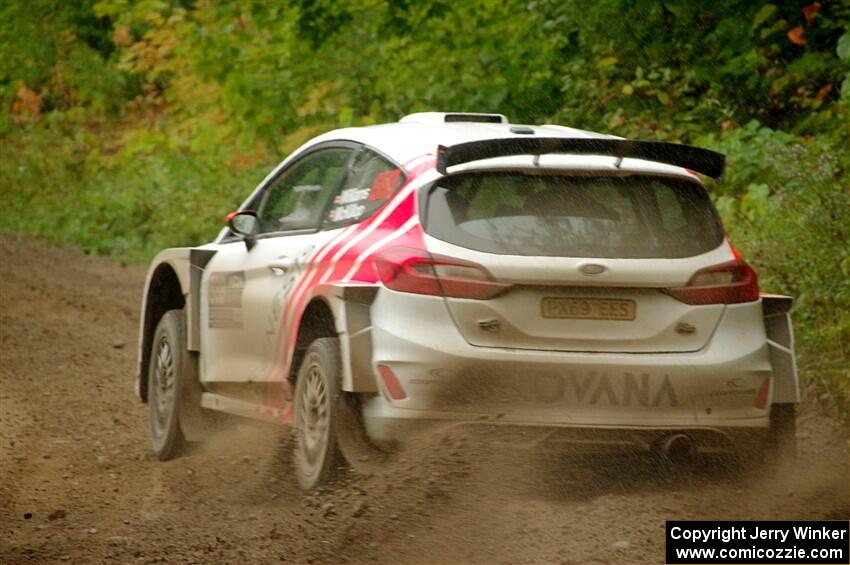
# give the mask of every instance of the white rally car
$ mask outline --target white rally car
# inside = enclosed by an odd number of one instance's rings
[[[158,253],[148,273],[143,299],[137,392],[149,406],[154,451],[163,460],[206,431],[209,413],[218,411],[296,426],[295,466],[300,484],[309,489],[330,478],[345,454],[402,441],[416,428],[431,425],[497,426],[527,440],[556,445],[580,441],[615,447],[654,448],[665,453],[725,452],[758,448],[786,452],[794,447],[794,408],[800,397],[789,314],[791,298],[760,294],[755,273],[728,242],[715,209],[696,173],[720,178],[725,163],[722,154],[683,145],[628,140],[560,126],[511,125],[499,114],[422,113],[405,117],[398,123],[336,130],[313,139],[289,156],[261,182],[211,244]]]

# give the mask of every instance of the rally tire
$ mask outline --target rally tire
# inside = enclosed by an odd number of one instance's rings
[[[338,338],[321,338],[313,341],[305,353],[298,372],[295,390],[295,437],[293,458],[296,477],[302,489],[311,490],[332,480],[337,471],[344,463],[337,441],[337,405],[339,397],[339,383],[341,376],[341,363]]]
[[[147,398],[149,409],[149,425],[152,449],[161,461],[171,460],[185,451],[186,441],[180,425],[180,410],[187,371],[190,361],[186,347],[183,309],[167,311],[160,320],[155,330],[152,341],[147,388]]]

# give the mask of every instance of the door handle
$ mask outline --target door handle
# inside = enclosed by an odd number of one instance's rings
[[[280,257],[269,262],[267,266],[272,272],[274,274],[278,276],[282,276],[292,268],[293,264],[293,260],[288,257]]]

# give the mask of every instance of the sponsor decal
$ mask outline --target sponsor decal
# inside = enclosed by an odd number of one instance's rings
[[[370,189],[366,188],[349,188],[344,190],[334,198],[334,204],[341,205],[350,204],[368,199],[370,194]]]
[[[678,407],[679,402],[670,378],[667,374],[661,379],[652,379],[648,373],[639,374],[625,373],[619,378],[613,378],[604,373],[592,372],[584,375],[569,373],[563,376],[553,375],[545,375],[535,379],[535,390],[537,399],[546,402],[558,401],[569,394],[579,404],[593,405],[657,407],[661,406]]]
[[[380,173],[375,178],[368,196],[368,200],[372,201],[377,200],[383,200],[389,198],[395,190],[401,178],[401,171],[397,169]]]
[[[738,396],[745,397],[755,397],[758,392],[758,390],[742,378],[736,377],[727,380],[725,384],[727,390],[717,390],[709,393],[709,397],[734,397]]]
[[[208,327],[212,329],[240,329],[243,327],[242,318],[242,313],[241,309],[220,308],[210,308],[208,319]]]
[[[245,276],[243,271],[225,271],[214,273],[210,276],[209,289],[209,310],[208,327],[214,329],[237,329],[242,328],[242,297],[245,284]]]
[[[669,375],[651,375],[647,373],[626,373],[615,375],[593,371],[585,373],[569,372],[564,374],[552,373],[541,373],[529,379],[510,375],[467,374],[458,375],[446,369],[440,369],[429,372],[434,381],[441,381],[445,388],[447,402],[475,403],[483,401],[549,403],[561,403],[572,406],[645,407],[652,408],[680,406],[680,400]]]
[[[362,215],[365,210],[365,205],[353,203],[334,207],[334,208],[329,211],[328,218],[330,222],[336,222],[358,218]]]

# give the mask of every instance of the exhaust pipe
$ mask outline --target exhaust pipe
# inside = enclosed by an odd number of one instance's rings
[[[687,434],[677,433],[661,437],[654,443],[655,451],[664,458],[671,461],[681,461],[686,459],[692,454],[693,448],[693,443],[691,439]]]

